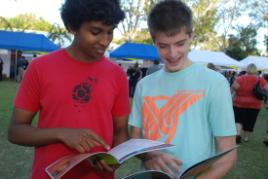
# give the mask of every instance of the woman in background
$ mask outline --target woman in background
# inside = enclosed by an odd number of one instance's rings
[[[268,91],[268,85],[265,79],[258,76],[257,73],[257,68],[255,64],[249,64],[247,67],[246,74],[243,75],[236,78],[236,79],[232,85],[232,89],[235,93],[234,99],[233,102],[235,118],[237,130],[237,137],[236,139],[237,143],[241,143],[242,136],[245,142],[249,141],[249,136],[252,131],[253,133],[254,126],[259,112],[262,106],[262,101],[256,98],[253,93],[252,90],[256,83],[260,80],[260,84],[262,88]]]

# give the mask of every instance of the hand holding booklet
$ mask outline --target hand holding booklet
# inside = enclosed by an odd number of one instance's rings
[[[220,153],[201,161],[189,167],[180,173],[178,175],[178,179],[184,179],[195,178],[208,169],[212,166],[212,164],[238,147],[239,146],[236,146],[232,148]],[[156,170],[142,170],[144,171],[139,171],[125,177],[122,179],[172,179],[172,176],[162,171]]]
[[[81,162],[87,159],[88,159],[93,163],[98,160],[104,160],[108,165],[112,165],[121,164],[126,160],[136,155],[147,152],[159,150],[169,148],[175,146],[170,144],[166,144],[162,142],[145,139],[131,139],[113,148],[107,152],[96,152],[92,153],[74,154],[63,157],[57,160],[48,166],[46,167],[46,171],[49,176],[53,179],[57,179],[61,178],[61,177],[75,166]]]

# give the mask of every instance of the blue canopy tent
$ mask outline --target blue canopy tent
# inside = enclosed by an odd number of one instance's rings
[[[120,59],[133,58],[147,60],[153,61],[154,60],[160,60],[160,57],[158,53],[156,48],[152,45],[145,44],[131,43],[127,42],[125,43],[110,53],[110,58],[116,58]]]
[[[0,49],[15,50],[40,51],[38,52],[48,52],[53,51],[59,49],[59,47],[42,34],[30,33],[21,32],[1,31],[0,29]],[[17,70],[17,56],[15,59],[15,63],[10,67],[11,71],[11,72],[16,78]]]
[[[0,49],[5,49],[12,50],[10,49],[19,50],[25,50],[34,51],[49,52],[58,49],[59,47],[48,39],[47,37],[42,34],[29,33],[21,32],[1,31],[0,32]]]

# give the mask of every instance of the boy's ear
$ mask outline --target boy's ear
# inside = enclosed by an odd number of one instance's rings
[[[69,26],[67,26],[67,28],[68,32],[74,35],[75,36],[76,35],[76,31],[74,30]]]
[[[190,42],[191,42],[195,39],[196,35],[192,32],[190,34],[189,32]]]
[[[190,36],[192,42],[196,37],[196,34],[192,32],[189,34]]]

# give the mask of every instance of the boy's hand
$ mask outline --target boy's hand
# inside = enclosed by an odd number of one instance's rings
[[[151,152],[146,155],[148,155],[144,161],[144,165],[146,169],[155,170],[160,170],[169,173],[172,177],[177,178],[178,178],[178,174],[180,171],[180,169],[181,161],[177,159],[173,156],[163,152],[155,151],[156,152]]]
[[[87,152],[91,150],[90,149],[96,146],[100,146],[100,145],[104,147],[108,150],[110,149],[109,145],[99,136],[95,133],[89,129],[79,129],[63,128],[65,129],[60,129],[60,131],[58,137],[64,144],[71,148],[76,150],[81,153]]]

